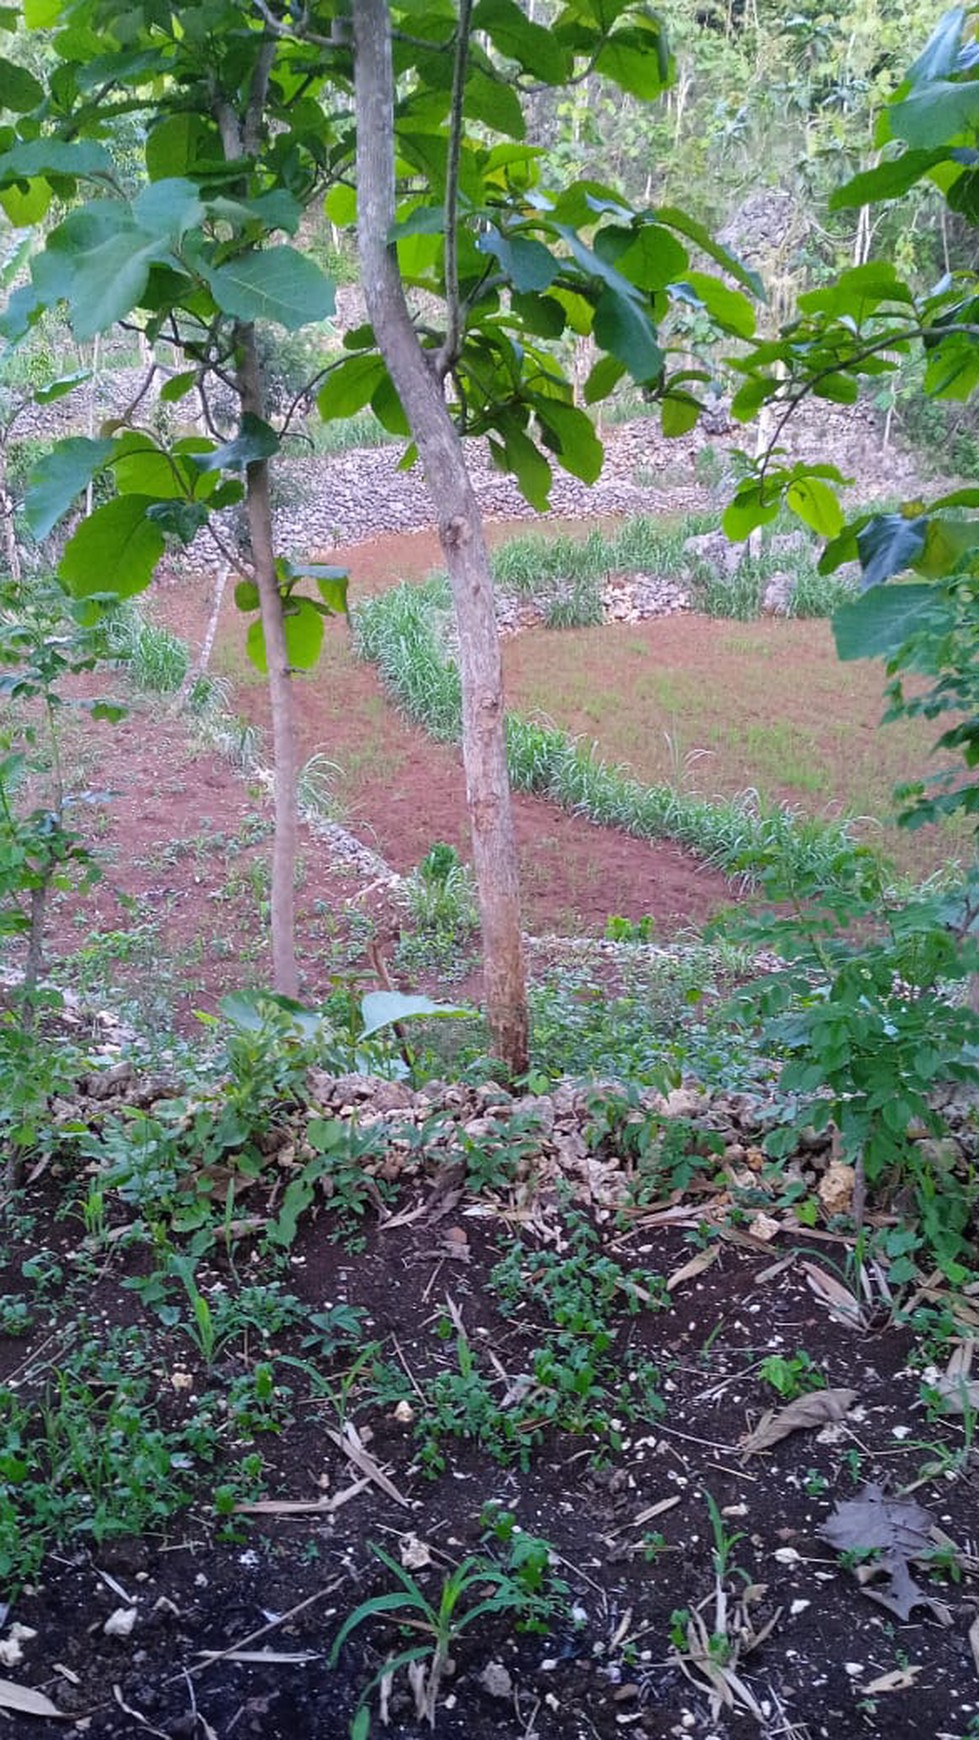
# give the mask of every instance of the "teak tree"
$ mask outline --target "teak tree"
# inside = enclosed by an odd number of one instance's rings
[[[435,493],[458,615],[467,772],[484,936],[488,1013],[493,1046],[515,1074],[527,1065],[527,1023],[498,642],[485,547],[459,436],[483,436],[534,507],[548,506],[552,460],[589,483],[600,471],[603,448],[558,359],[565,335],[591,335],[600,354],[584,389],[587,403],[601,402],[626,374],[660,402],[665,432],[683,434],[698,418],[697,371],[671,371],[660,327],[674,299],[702,308],[723,333],[750,340],[755,316],[746,295],[691,263],[689,242],[755,295],[758,281],[680,209],[631,210],[614,189],[591,181],[549,191],[544,152],[526,143],[522,95],[598,73],[641,99],[655,98],[670,77],[669,57],[658,19],[626,0],[569,0],[546,30],[511,0],[434,0],[424,13],[365,2],[354,9],[357,55],[343,9],[326,0],[297,12],[257,1],[251,12],[213,0],[177,7],[148,0],[120,16],[102,0],[27,0],[28,25],[66,25],[51,38],[56,59],[46,93],[0,136],[0,198],[11,189],[39,222],[54,192],[70,203],[81,186],[93,193],[52,231],[3,319],[9,338],[25,331],[44,308],[63,302],[80,338],[136,316],[152,341],[164,337],[183,350],[190,366],[163,389],[171,401],[216,377],[237,387],[240,425],[231,439],[187,437],[168,444],[129,427],[62,444],[34,477],[30,505],[35,531],[49,528],[99,468],[111,472],[117,492],[70,540],[59,572],[63,583],[89,610],[104,602],[107,574],[116,598],[146,587],[169,534],[187,541],[220,509],[245,495],[252,559],[236,593],[241,607],[260,610],[249,648],[268,667],[276,749],[276,838],[273,883],[273,963],[276,989],[293,995],[297,977],[291,926],[296,774],[289,671],[316,661],[324,612],[345,606],[343,579],[333,570],[287,563],[272,549],[267,467],[280,442],[266,415],[252,323],[262,317],[293,330],[332,311],[331,287],[308,258],[280,240],[325,184],[331,220],[351,221],[361,180],[360,227],[371,325],[346,336],[347,355],[329,371],[317,401],[323,418],[346,416],[369,402],[386,428],[414,439]],[[146,126],[137,190],[125,189],[104,141],[133,114]],[[409,316],[405,288],[440,298],[445,318],[437,329]],[[361,112],[356,167],[351,89]],[[298,591],[301,578],[315,580],[318,600]]]
[[[54,197],[70,208],[32,259],[30,282],[11,295],[2,322],[3,335],[15,343],[48,307],[65,304],[76,339],[85,340],[121,322],[136,323],[151,343],[163,338],[185,357],[187,367],[164,386],[160,398],[172,404],[197,389],[213,433],[167,441],[124,418],[106,426],[98,438],[72,437],[59,442],[31,477],[26,511],[35,536],[45,536],[99,471],[110,473],[116,494],[87,518],[66,544],[58,575],[83,617],[146,589],[170,536],[187,545],[206,525],[240,574],[236,600],[245,612],[259,612],[248,633],[249,653],[268,675],[275,763],[275,817],[271,901],[272,971],[276,991],[293,997],[299,988],[294,936],[297,765],[292,671],[316,663],[326,615],[346,608],[345,579],[336,569],[289,562],[274,550],[268,471],[281,437],[268,420],[254,324],[260,318],[293,330],[333,313],[333,288],[313,261],[276,237],[293,232],[325,174],[328,126],[313,93],[323,90],[326,76],[316,52],[254,27],[229,3],[137,8],[124,14],[100,0],[27,0],[27,25],[55,28],[47,89],[18,88],[16,124],[0,129],[0,199],[16,195],[18,215],[40,225]],[[249,558],[229,552],[216,513],[244,500]],[[237,394],[237,425],[228,438],[208,410],[216,381]],[[111,149],[117,128],[135,115],[141,124],[139,161],[133,177],[130,126],[125,175]],[[300,580],[313,580],[318,598],[299,592]]]
[[[568,332],[593,337],[602,355],[585,386],[589,403],[605,399],[626,373],[660,399],[666,431],[684,433],[700,414],[689,385],[703,376],[682,371],[668,377],[657,328],[673,293],[704,305],[725,331],[749,337],[755,327],[751,305],[741,293],[691,268],[680,234],[696,242],[754,290],[756,281],[681,211],[634,214],[614,190],[594,183],[549,195],[541,185],[541,150],[524,143],[523,90],[574,82],[595,67],[626,89],[654,98],[668,79],[669,63],[658,22],[644,11],[618,3],[566,5],[547,31],[508,0],[435,6],[425,15],[426,40],[389,0],[355,0],[356,204],[363,283],[371,327],[347,339],[356,354],[338,367],[321,396],[324,417],[371,401],[379,412],[395,401],[421,459],[433,498],[455,606],[463,706],[463,746],[483,932],[486,1005],[494,1048],[515,1074],[526,1068],[528,1039],[516,853],[507,774],[504,695],[491,574],[478,506],[466,468],[462,435],[485,435],[498,465],[512,472],[531,505],[547,508],[552,478],[549,454],[575,475],[593,482],[602,466],[602,447],[552,346]],[[444,306],[444,324],[437,330],[412,317],[405,287],[434,294]],[[484,141],[487,125],[514,141],[495,148]]]

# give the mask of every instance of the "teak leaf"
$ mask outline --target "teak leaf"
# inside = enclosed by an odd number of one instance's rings
[[[769,1412],[760,1420],[757,1426],[740,1441],[741,1452],[747,1456],[761,1452],[798,1430],[812,1430],[829,1423],[841,1421],[857,1398],[857,1391],[850,1389],[825,1389],[801,1396],[776,1413]]]

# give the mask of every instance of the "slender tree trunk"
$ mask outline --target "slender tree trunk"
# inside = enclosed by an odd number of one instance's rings
[[[527,1070],[528,1024],[516,852],[506,755],[501,657],[488,555],[478,506],[467,471],[461,440],[448,410],[433,354],[423,351],[411,321],[393,247],[387,242],[395,213],[393,86],[390,16],[386,0],[354,0],[359,248],[368,314],[415,439],[438,518],[438,529],[452,588],[458,632],[463,706],[463,751],[482,928],[487,1014],[494,1050],[515,1075]]]
[[[276,575],[268,464],[264,459],[246,465],[246,509],[254,579],[258,590],[265,646],[272,727],[274,768],[274,829],[271,884],[271,942],[274,991],[295,999],[298,995],[298,974],[295,946],[295,871],[298,835],[298,754],[294,694],[286,646],[282,600]],[[214,110],[226,159],[231,162],[258,149],[264,120],[268,81],[274,56],[274,42],[261,44],[252,71],[245,113],[241,117],[222,96],[216,100]],[[265,388],[253,324],[240,322],[235,325],[236,383],[241,414],[266,419]]]
[[[246,467],[246,508],[255,584],[258,588],[265,646],[272,727],[274,770],[274,830],[271,885],[271,938],[274,990],[293,999],[298,996],[298,973],[295,948],[295,868],[298,838],[298,757],[294,694],[286,645],[282,601],[276,576],[268,463],[262,459]],[[242,415],[250,413],[264,420],[265,408],[262,378],[253,325],[247,324],[237,328],[238,369],[237,383]]]
[[[229,572],[228,562],[223,562],[218,571],[208,624],[198,658],[189,667],[174,701],[174,710],[179,713],[186,704],[196,682],[207,673],[219,623]]]

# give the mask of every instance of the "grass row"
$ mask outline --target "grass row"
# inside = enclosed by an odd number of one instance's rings
[[[563,730],[509,715],[507,725],[509,770],[514,788],[543,795],[565,808],[643,839],[670,838],[693,849],[723,872],[750,880],[776,860],[791,874],[821,876],[828,884],[847,880],[857,848],[845,824],[807,817],[785,806],[762,802],[754,792],[728,799],[710,800],[663,785],[646,786],[620,767],[611,766]],[[378,667],[384,681],[406,713],[440,741],[458,741],[461,731],[461,687],[457,666],[445,650],[443,623],[450,596],[444,577],[435,576],[420,586],[403,585],[360,604],[354,618],[359,652]]]
[[[686,548],[689,539],[717,530],[717,514],[701,514],[668,521],[639,515],[609,529],[594,526],[583,539],[567,535],[551,538],[536,532],[512,539],[492,553],[492,567],[496,586],[503,592],[534,599],[541,609],[547,627],[592,627],[603,621],[602,598],[604,582],[609,573],[640,573],[678,581],[688,586],[699,611],[713,617],[751,620],[759,614],[767,582],[777,573],[789,573],[793,584],[784,614],[804,618],[829,616],[850,592],[848,581],[818,574],[815,545],[786,516],[767,529],[758,556],[744,555],[733,576],[721,571],[710,555]]]

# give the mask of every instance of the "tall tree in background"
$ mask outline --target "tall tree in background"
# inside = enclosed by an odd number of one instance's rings
[[[28,21],[51,25],[70,12],[73,28],[54,37],[57,76],[0,146],[0,196],[12,188],[42,216],[55,190],[70,203],[83,187],[94,196],[72,208],[33,260],[31,282],[12,297],[2,325],[13,341],[45,310],[66,302],[75,334],[85,339],[123,319],[182,350],[189,366],[165,390],[168,400],[218,379],[238,390],[237,428],[170,442],[131,427],[60,446],[33,480],[30,508],[36,532],[49,529],[100,469],[111,474],[117,492],[71,537],[59,569],[62,583],[86,611],[99,608],[108,574],[117,598],[148,586],[168,534],[187,543],[222,508],[245,496],[251,551],[235,596],[257,618],[248,647],[270,678],[277,762],[273,918],[275,987],[292,995],[297,981],[291,919],[295,826],[295,749],[290,672],[317,659],[326,611],[344,606],[343,582],[334,572],[274,555],[266,469],[281,440],[268,419],[253,330],[258,317],[293,330],[332,311],[332,289],[310,259],[282,241],[325,186],[332,221],[355,205],[351,85],[360,100],[361,231],[372,325],[350,334],[316,401],[325,420],[370,406],[391,432],[415,437],[433,488],[457,605],[469,792],[484,931],[488,1007],[494,1046],[514,1073],[527,1065],[527,1024],[499,655],[485,547],[458,437],[481,436],[536,509],[548,508],[554,462],[588,483],[600,474],[603,448],[562,364],[570,337],[592,339],[598,359],[583,387],[585,404],[599,404],[627,376],[660,405],[665,432],[682,435],[697,421],[703,371],[672,368],[659,328],[674,299],[702,310],[722,333],[749,340],[755,328],[750,299],[692,260],[689,244],[755,293],[758,281],[679,207],[632,210],[615,188],[597,180],[550,188],[542,151],[526,142],[524,99],[595,73],[643,102],[657,97],[671,73],[660,21],[629,0],[569,0],[546,29],[510,0],[434,0],[423,16],[398,7],[392,54],[387,6],[355,10],[359,50],[355,72],[346,20],[330,0],[295,14],[257,0],[252,12],[215,0],[176,7],[147,3],[120,18],[103,0],[31,0]],[[123,186],[104,139],[142,119],[134,193]],[[410,316],[404,291],[424,293],[423,313]],[[445,308],[441,329],[431,326],[431,296]],[[318,598],[299,591],[301,579],[315,582]]]
[[[357,0],[354,6],[358,224],[364,288],[372,329],[352,346],[376,341],[384,360],[364,352],[340,367],[321,398],[324,416],[378,394],[376,370],[384,365],[427,474],[453,590],[463,699],[463,744],[483,930],[487,1009],[494,1048],[514,1073],[527,1066],[527,1027],[516,855],[507,776],[504,701],[492,582],[478,507],[467,473],[461,436],[486,436],[497,464],[511,472],[531,505],[547,508],[552,480],[551,458],[588,483],[600,473],[603,448],[562,364],[568,337],[591,339],[598,358],[583,388],[586,404],[599,404],[626,375],[660,401],[665,431],[679,434],[691,428],[701,409],[690,388],[707,377],[694,371],[670,372],[657,329],[674,296],[702,308],[726,333],[750,337],[755,319],[747,297],[692,266],[683,239],[691,240],[754,291],[757,281],[680,209],[634,212],[615,189],[598,181],[547,191],[547,158],[525,140],[524,99],[546,87],[569,88],[589,67],[646,101],[658,95],[669,79],[669,59],[658,19],[628,4],[578,3],[564,6],[546,30],[508,0],[435,6],[424,22],[433,40],[420,42],[406,13],[382,0]],[[443,325],[433,329],[429,309],[413,318],[405,287],[442,301]],[[484,142],[487,124],[510,139],[497,147]]]
[[[275,238],[294,230],[324,175],[324,112],[310,95],[325,88],[320,55],[242,18],[240,6],[216,3],[137,8],[123,15],[102,0],[28,0],[26,22],[40,27],[72,24],[49,38],[47,90],[31,75],[5,85],[19,111],[16,127],[5,130],[0,158],[0,199],[25,221],[41,224],[55,194],[70,207],[31,262],[31,282],[12,294],[0,325],[12,344],[27,334],[44,312],[66,304],[73,333],[82,342],[125,322],[177,351],[185,366],[161,393],[170,404],[197,389],[211,435],[166,441],[126,415],[98,438],[71,437],[57,444],[32,477],[26,510],[36,536],[46,535],[100,471],[110,476],[116,494],[87,518],[66,544],[58,576],[83,616],[146,589],[170,537],[186,545],[206,526],[239,573],[238,605],[257,616],[248,634],[249,652],[268,676],[275,768],[275,819],[271,887],[272,978],[278,993],[297,995],[294,882],[297,829],[297,750],[292,671],[316,662],[326,614],[345,607],[344,583],[334,571],[290,562],[274,551],[268,467],[279,447],[279,433],[269,424],[254,324],[259,317],[294,331],[333,312],[333,289],[313,261]],[[229,551],[216,512],[245,501],[247,554]],[[234,427],[221,429],[209,412],[212,390],[224,386],[236,395]],[[320,597],[304,597],[297,588],[300,579],[313,579]],[[110,148],[123,141],[123,169]]]
[[[364,292],[370,320],[417,445],[437,515],[439,536],[450,578],[459,633],[459,657],[463,704],[463,750],[484,949],[484,992],[493,1048],[515,1074],[528,1066],[529,1045],[517,854],[507,765],[502,667],[491,576],[481,517],[458,432],[446,402],[444,381],[459,359],[461,325],[457,268],[447,259],[448,318],[445,339],[436,351],[424,351],[410,313],[391,237],[396,217],[394,90],[390,15],[387,0],[354,0],[358,226]],[[455,196],[470,8],[464,2],[456,39],[447,177],[451,197]],[[457,246],[454,211],[446,211],[447,255]]]

